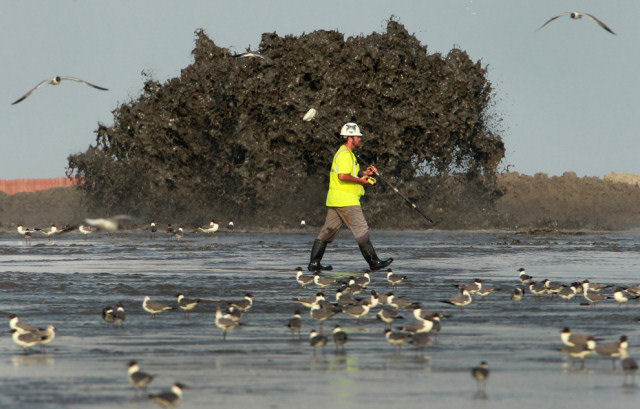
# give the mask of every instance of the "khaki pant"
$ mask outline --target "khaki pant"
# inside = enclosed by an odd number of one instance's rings
[[[344,222],[352,232],[358,244],[361,244],[369,240],[369,229],[360,206],[348,206],[344,207],[328,207],[328,210],[325,222],[316,239],[328,242],[332,242],[342,226]]]

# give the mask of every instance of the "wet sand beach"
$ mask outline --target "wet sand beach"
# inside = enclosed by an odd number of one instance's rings
[[[579,280],[625,285],[638,283],[640,239],[633,233],[562,235],[531,235],[483,232],[373,232],[373,241],[380,256],[394,256],[393,271],[409,276],[393,293],[446,315],[438,340],[427,347],[423,357],[407,344],[398,355],[383,336],[384,326],[371,311],[359,326],[354,318],[340,313],[324,323],[325,336],[339,323],[349,335],[345,353],[336,353],[332,342],[314,355],[307,338],[311,328],[319,328],[302,307],[302,337],[292,336],[286,324],[298,305],[291,298],[316,294],[317,286],[303,289],[295,282],[295,267],[306,266],[313,233],[217,233],[212,236],[188,235],[179,239],[139,232],[126,234],[64,235],[52,241],[34,239],[28,245],[14,234],[0,233],[0,312],[18,314],[21,320],[42,327],[52,323],[57,329],[56,339],[45,350],[24,355],[7,334],[0,338],[0,408],[81,408],[150,408],[156,405],[136,394],[127,379],[127,361],[137,359],[144,371],[156,376],[147,391],[155,394],[177,381],[188,385],[180,408],[226,407],[282,408],[297,407],[382,408],[392,407],[423,408],[480,407],[484,408],[595,407],[623,407],[637,404],[639,391],[635,386],[624,386],[621,369],[612,372],[610,359],[587,357],[584,371],[556,351],[561,347],[560,332],[564,326],[613,342],[625,333],[630,338],[630,355],[634,357],[640,334],[640,304],[634,301],[622,306],[608,299],[594,307],[580,305],[584,298],[577,296],[570,302],[528,294],[516,305],[508,297],[519,282],[517,269],[522,267],[537,280],[547,279],[569,283]],[[327,276],[340,277],[361,273],[366,265],[348,232],[343,232],[322,259],[335,267]],[[253,307],[241,319],[246,324],[228,333],[226,342],[214,324],[215,306],[222,300],[240,300],[247,291],[255,295]],[[504,290],[473,302],[461,312],[459,308],[438,302],[456,295],[455,284],[471,282],[476,277]],[[153,318],[141,308],[144,296],[175,305],[175,293],[204,300],[185,321],[182,311],[170,311]],[[122,327],[105,323],[100,316],[103,307],[121,300],[128,315]],[[479,394],[468,370],[484,359],[492,370],[485,394]],[[373,273],[369,288],[384,293],[392,290],[383,272]],[[336,286],[324,291],[330,301],[334,301]],[[412,322],[410,311],[404,311],[405,323]]]

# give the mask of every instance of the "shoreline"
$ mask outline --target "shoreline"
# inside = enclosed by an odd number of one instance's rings
[[[409,229],[369,229],[373,233],[440,233],[444,232],[451,233],[475,233],[498,234],[527,235],[560,235],[573,236],[599,234],[607,234],[640,233],[640,227],[631,227],[633,228],[614,230],[596,229],[558,229],[554,230],[542,229],[515,230],[505,229],[427,229],[423,230]],[[320,230],[321,226],[303,229],[295,229],[267,228],[257,228],[226,230],[222,229],[210,234],[198,232],[189,229],[184,230],[186,235],[208,236],[214,237],[218,235],[264,233],[299,234],[316,234]],[[97,234],[126,234],[145,233],[149,232],[148,227],[143,228],[121,229],[115,232],[109,232],[103,231],[91,233],[89,236]],[[0,227],[0,234],[18,234],[16,230],[17,225],[12,227]],[[154,234],[163,237],[171,234],[160,230]],[[67,234],[76,235],[80,234],[76,226],[74,230],[62,234]],[[345,226],[341,230],[348,230]],[[38,233],[35,234],[37,238]]]
[[[408,207],[392,204],[381,206],[372,194],[371,202],[363,203],[363,209],[372,230],[414,232],[450,231],[492,232],[545,234],[552,232],[565,232],[569,234],[607,232],[640,232],[640,187],[631,184],[588,177],[579,178],[569,171],[560,177],[538,174],[531,176],[515,173],[500,174],[497,182],[502,194],[489,206],[468,193],[462,206],[457,203],[419,203],[420,207],[440,221],[433,229],[425,225]],[[300,220],[305,219],[307,223],[306,231],[320,228],[324,221],[325,213],[322,201],[306,202],[304,206],[291,207],[289,201],[271,204],[275,212],[238,214],[221,203],[207,203],[206,207],[188,207],[149,216],[149,208],[142,206],[136,209],[115,211],[111,214],[138,214],[143,221],[154,219],[161,226],[170,223],[175,226],[204,225],[213,219],[219,221],[222,231],[229,220],[233,220],[236,226],[250,226],[242,231],[298,233]],[[12,195],[0,194],[0,231],[14,231],[18,223],[28,227],[48,227],[54,224],[58,226],[77,226],[89,217],[103,217],[110,212],[89,208],[83,192],[73,186],[28,193],[19,193]]]

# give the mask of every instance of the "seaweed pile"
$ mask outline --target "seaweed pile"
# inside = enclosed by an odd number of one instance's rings
[[[304,216],[312,222],[321,222],[331,156],[340,144],[337,132],[346,121],[358,122],[366,136],[361,155],[384,171],[386,177],[402,185],[403,192],[427,210],[463,211],[487,205],[499,194],[495,187],[496,168],[506,153],[502,139],[490,126],[492,87],[480,62],[473,62],[464,50],[452,49],[446,56],[431,53],[397,21],[389,20],[385,32],[348,38],[336,31],[321,30],[298,36],[263,33],[258,52],[267,58],[241,58],[215,43],[201,30],[196,31],[194,62],[182,70],[180,75],[163,83],[147,78],[140,96],[114,109],[114,126],[98,125],[96,140],[85,152],[69,156],[68,174],[80,177],[84,182],[82,187],[91,206],[113,214],[121,212],[188,222],[205,221],[211,217],[232,218],[267,227],[289,226]],[[421,225],[389,190],[380,184],[366,195],[368,216],[376,227],[405,227]],[[317,120],[337,134],[326,134],[313,122],[302,122],[302,116],[312,106],[320,111]],[[457,215],[449,217],[451,223],[463,228],[466,222]]]

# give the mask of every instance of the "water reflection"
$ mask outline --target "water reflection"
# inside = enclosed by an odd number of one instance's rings
[[[359,370],[358,365],[357,358],[353,356],[348,355],[344,352],[337,352],[334,357],[331,361],[329,367],[329,371],[338,371],[355,372]]]
[[[473,399],[476,400],[487,400],[488,398],[487,392],[483,390],[479,390],[473,395]]]
[[[18,354],[12,356],[11,360],[14,367],[28,366],[43,365],[52,365],[56,362],[52,356],[43,355],[27,354],[29,355],[22,354]]]
[[[318,370],[325,371],[329,369],[329,362],[326,357],[324,353],[320,354],[315,354],[312,356],[310,369],[313,370]]]
[[[622,383],[622,392],[626,395],[632,395],[638,392],[638,388],[635,383],[628,383],[626,378],[625,376],[625,380]]]
[[[75,400],[89,392],[103,398],[84,402],[86,407],[101,409],[120,404],[124,407],[150,407],[147,399],[133,400],[119,357],[143,359],[159,380],[152,393],[179,379],[200,386],[198,393],[187,393],[181,407],[204,407],[220,398],[226,407],[251,407],[259,393],[262,407],[305,406],[361,407],[366,402],[371,409],[394,407],[424,407],[425,395],[451,407],[487,405],[497,409],[510,408],[514,400],[525,401],[533,389],[544,390],[551,400],[562,401],[568,387],[575,391],[574,403],[578,406],[598,393],[598,400],[637,399],[637,386],[619,373],[609,373],[610,363],[586,358],[586,366],[611,380],[613,387],[599,387],[578,375],[564,375],[558,371],[559,355],[548,355],[552,345],[560,347],[556,332],[566,323],[591,322],[590,331],[608,333],[633,324],[615,303],[601,303],[595,311],[548,298],[536,300],[532,297],[515,306],[507,296],[490,298],[458,315],[453,308],[445,307],[455,315],[443,323],[444,343],[439,346],[435,336],[423,352],[407,345],[396,353],[381,334],[382,325],[366,319],[361,326],[349,317],[339,315],[324,326],[342,323],[350,337],[346,353],[336,352],[332,343],[314,353],[307,336],[293,334],[283,325],[290,318],[291,298],[316,292],[297,289],[289,264],[303,252],[300,237],[279,235],[267,240],[272,252],[258,248],[254,236],[219,236],[215,248],[203,240],[196,245],[183,242],[145,244],[145,240],[97,240],[84,250],[51,245],[21,249],[0,260],[2,284],[6,289],[2,308],[22,313],[31,322],[53,322],[69,335],[62,352],[23,354],[6,339],[5,358],[0,367],[5,390],[0,389],[0,406],[7,407],[1,396],[7,390],[41,377],[54,397]],[[572,279],[574,269],[605,282],[617,282],[620,272],[636,264],[640,241],[627,253],[584,255],[585,250],[554,249],[552,255],[532,246],[504,255],[493,246],[463,248],[456,243],[482,243],[482,235],[465,236],[450,233],[452,243],[442,250],[441,239],[426,245],[437,249],[425,257],[424,235],[387,236],[394,243],[388,250],[407,260],[406,268],[416,286],[404,287],[401,296],[425,303],[425,308],[440,310],[441,305],[428,302],[449,296],[453,284],[489,275],[493,284],[513,285],[513,264],[532,264],[558,281]],[[141,295],[168,296],[178,290],[219,302],[250,290],[260,295],[259,301],[251,311],[249,323],[223,344],[212,328],[210,311],[186,323],[181,316],[168,314],[151,322],[140,307]],[[466,363],[479,349],[505,368],[506,382],[493,382],[491,399],[469,382]],[[105,329],[96,307],[122,298],[132,321],[124,328]],[[351,240],[347,250],[338,248],[332,255],[344,266],[353,266]],[[590,373],[580,368],[580,360],[571,361],[560,367],[566,373]],[[370,287],[386,291],[384,276],[375,276]],[[305,325],[315,325],[306,314],[303,318]],[[20,395],[10,407],[21,407]],[[105,379],[118,380],[113,386],[105,385]],[[16,371],[11,366],[34,366]],[[517,388],[524,384],[531,386],[526,391]],[[606,272],[595,271],[604,265]]]

